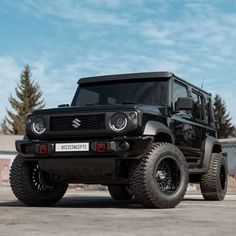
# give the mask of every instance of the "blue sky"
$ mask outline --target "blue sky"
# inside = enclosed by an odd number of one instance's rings
[[[34,80],[38,82],[43,92],[47,107],[54,107],[62,103],[70,103],[76,88],[76,83],[79,77],[106,74],[148,71],[162,71],[169,70],[199,86],[204,82],[204,88],[213,94],[219,93],[225,100],[234,122],[236,125],[236,0],[230,0],[193,0],[177,0],[173,1],[157,0],[58,0],[39,1],[27,0],[16,1],[10,0],[0,0],[0,85],[1,89],[0,96],[1,101],[0,112],[0,120],[4,117],[10,93],[14,94],[14,89],[25,64],[30,64]]]

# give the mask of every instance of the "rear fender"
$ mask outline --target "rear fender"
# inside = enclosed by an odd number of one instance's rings
[[[220,153],[222,150],[220,142],[215,138],[211,136],[208,136],[204,141],[202,145],[202,150],[204,154],[203,157],[202,165],[202,169],[207,172],[208,169],[210,164],[211,158],[212,153]]]

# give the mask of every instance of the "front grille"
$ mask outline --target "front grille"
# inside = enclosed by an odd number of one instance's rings
[[[53,131],[71,131],[88,130],[92,130],[105,129],[105,114],[98,114],[94,115],[83,115],[63,116],[54,116],[50,117],[50,130]]]

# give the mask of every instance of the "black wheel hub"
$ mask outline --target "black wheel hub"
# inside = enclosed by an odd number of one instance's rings
[[[41,170],[40,169],[38,164],[37,164],[32,167],[31,177],[32,183],[32,184],[35,190],[39,192],[46,193],[53,192],[55,188],[54,189],[52,178],[52,176],[48,173]]]
[[[174,159],[170,158],[164,158],[158,163],[156,171],[156,179],[159,187],[162,192],[166,194],[171,194],[175,192],[178,188],[180,184],[181,176],[180,169],[178,164]]]

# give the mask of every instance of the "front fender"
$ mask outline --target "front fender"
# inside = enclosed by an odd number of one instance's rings
[[[170,129],[162,123],[157,121],[148,121],[145,126],[144,130],[143,135],[152,136],[156,136],[160,134],[165,134],[169,136],[173,144],[174,142],[174,138],[172,134]]]

